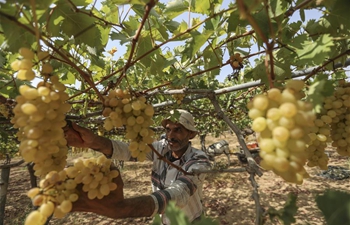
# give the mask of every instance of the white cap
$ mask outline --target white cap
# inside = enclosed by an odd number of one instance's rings
[[[180,113],[180,116],[177,122],[184,126],[187,129],[194,132],[198,132],[197,131],[195,127],[194,120],[192,114],[185,110],[181,109],[176,109],[177,112]],[[168,122],[171,121],[171,117],[167,117],[169,118],[163,120],[161,123],[164,128],[165,128]],[[172,115],[174,114],[174,110],[171,110],[170,113]]]

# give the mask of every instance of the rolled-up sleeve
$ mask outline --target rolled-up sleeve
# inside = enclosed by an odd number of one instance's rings
[[[176,205],[181,208],[188,204],[190,197],[197,191],[197,187],[201,187],[205,179],[205,174],[201,174],[197,175],[187,175],[179,176],[170,186],[163,190],[159,190],[152,193],[153,198],[156,199],[158,213],[164,213],[165,209],[167,205],[170,200],[175,201]],[[194,164],[191,166],[190,170],[194,168],[207,168],[205,167],[198,165]],[[200,195],[203,193],[197,193]]]

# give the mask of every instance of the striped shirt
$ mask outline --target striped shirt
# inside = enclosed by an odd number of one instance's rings
[[[191,221],[201,216],[203,208],[202,207],[202,188],[205,177],[205,174],[193,175],[185,175],[180,171],[161,160],[159,160],[157,155],[153,151],[147,154],[147,159],[153,161],[152,172],[152,188],[153,192],[151,195],[155,203],[155,210],[153,214],[159,213],[161,216],[163,224],[170,224],[169,220],[163,215],[167,204],[170,200],[175,202],[178,207],[182,209],[182,210],[189,219]],[[208,158],[204,152],[194,148],[190,144],[188,148],[181,158],[172,162],[174,164],[180,167],[185,171],[190,172],[194,169],[210,169],[210,163]],[[126,143],[116,141],[112,141],[113,147],[113,153],[112,158],[129,161],[131,154]],[[153,143],[154,149],[169,160],[171,156],[171,151],[168,147],[165,140],[161,140]]]

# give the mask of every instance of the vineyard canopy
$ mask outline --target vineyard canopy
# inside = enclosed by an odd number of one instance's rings
[[[220,104],[230,118],[243,126],[251,123],[246,116],[246,102],[254,95],[271,87],[280,85],[298,71],[310,69],[305,78],[309,85],[309,98],[317,105],[325,95],[329,95],[336,80],[345,78],[346,74],[341,65],[345,65],[349,49],[349,23],[347,10],[350,5],[348,0],[329,0],[319,1],[309,0],[286,1],[282,0],[260,1],[256,0],[218,1],[205,0],[181,1],[108,0],[104,1],[82,0],[27,0],[13,1],[0,2],[0,33],[1,51],[0,92],[2,104],[18,95],[18,86],[24,82],[16,79],[16,72],[11,69],[10,65],[18,56],[19,47],[27,47],[37,51],[50,51],[50,62],[54,68],[54,72],[67,87],[73,108],[69,114],[72,118],[86,121],[90,124],[101,124],[102,97],[113,88],[129,89],[136,94],[145,95],[153,105],[159,104],[166,107],[158,107],[155,122],[160,122],[157,116],[167,112],[168,108],[181,107],[194,112],[203,132],[213,132],[227,129],[226,124],[220,120],[215,120],[215,111],[211,104],[200,90],[221,90],[225,88],[250,82],[261,82],[265,85],[228,93],[218,97]],[[305,15],[314,9],[321,15],[318,19],[305,20]],[[175,98],[178,93],[186,93],[184,104],[177,106]],[[219,82],[217,78],[224,71],[233,71],[227,74],[224,82]],[[108,42],[120,43],[113,48],[107,49]],[[33,85],[42,79],[38,73]],[[290,20],[293,15],[300,17],[298,21]],[[241,58],[241,62],[237,63],[237,57]]]

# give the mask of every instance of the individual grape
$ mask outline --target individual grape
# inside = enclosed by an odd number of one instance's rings
[[[288,129],[282,126],[281,126],[274,128],[272,132],[273,138],[279,141],[287,141],[289,139],[290,133]]]
[[[262,95],[258,95],[254,97],[253,102],[253,106],[256,110],[257,109],[261,111],[263,111],[268,108],[269,101],[267,97],[268,96]]]
[[[279,107],[279,108],[281,115],[282,115],[287,118],[291,118],[295,116],[297,112],[297,108],[295,104],[288,102],[284,102],[286,103],[282,103]]]
[[[64,200],[62,203],[61,201],[60,208],[63,213],[67,213],[71,211],[72,209],[72,202],[68,200]]]
[[[104,195],[105,196],[106,196],[110,193],[110,189],[108,184],[102,184],[99,189],[100,193]]]
[[[259,146],[262,151],[269,153],[269,152],[273,152],[275,148],[275,146],[273,140],[271,139],[265,138],[267,139],[261,139],[259,143]]]
[[[10,66],[11,66],[11,67],[14,71],[18,71],[20,68],[19,69],[20,61],[21,60],[16,60],[12,62]]]
[[[273,164],[273,168],[277,170],[277,171],[284,172],[289,170],[290,165],[289,160],[286,159],[288,158],[282,157],[275,157],[274,160]]]
[[[252,124],[252,128],[255,132],[259,132],[263,131],[266,127],[267,126],[266,119],[262,117],[257,117],[259,118],[254,119]]]
[[[25,58],[30,60],[34,59],[34,52],[32,51],[28,48],[23,47],[19,49],[19,54]]]
[[[21,60],[19,64],[19,69],[22,70],[31,70],[33,66],[33,64],[31,60],[32,59],[27,59],[25,58]]]
[[[285,87],[288,88],[293,89],[297,92],[302,90],[303,89],[305,85],[304,81],[300,80],[290,80],[287,82]]]
[[[50,201],[49,201],[45,203],[44,203],[40,206],[38,210],[43,216],[48,218],[49,217],[53,214],[55,207],[54,203]]]
[[[295,103],[297,99],[295,95],[295,91],[290,89],[284,89],[281,94],[280,103],[288,102]]]
[[[280,119],[281,115],[282,115],[281,112],[278,108],[272,108],[268,110],[266,116],[267,118],[273,120],[271,121],[275,121],[279,119]]]
[[[26,218],[24,225],[41,225],[45,224],[46,220],[46,218],[37,210],[30,212],[29,214]]]
[[[39,194],[40,190],[40,188],[36,187],[31,189],[27,192],[27,196],[32,199],[37,195]]]
[[[36,112],[37,112],[37,108],[34,104],[30,103],[25,103],[21,105],[21,109],[23,113],[27,115],[31,115]]]
[[[259,110],[255,108],[253,108],[249,110],[248,114],[249,118],[254,119],[258,118],[259,117],[263,117],[264,115],[264,111]]]
[[[41,61],[43,60],[48,59],[49,56],[49,52],[43,51],[39,51],[37,54],[38,60]]]
[[[267,91],[267,95],[269,99],[274,100],[272,101],[280,102],[281,96],[281,91],[279,89],[275,88],[271,88],[271,89]]]

